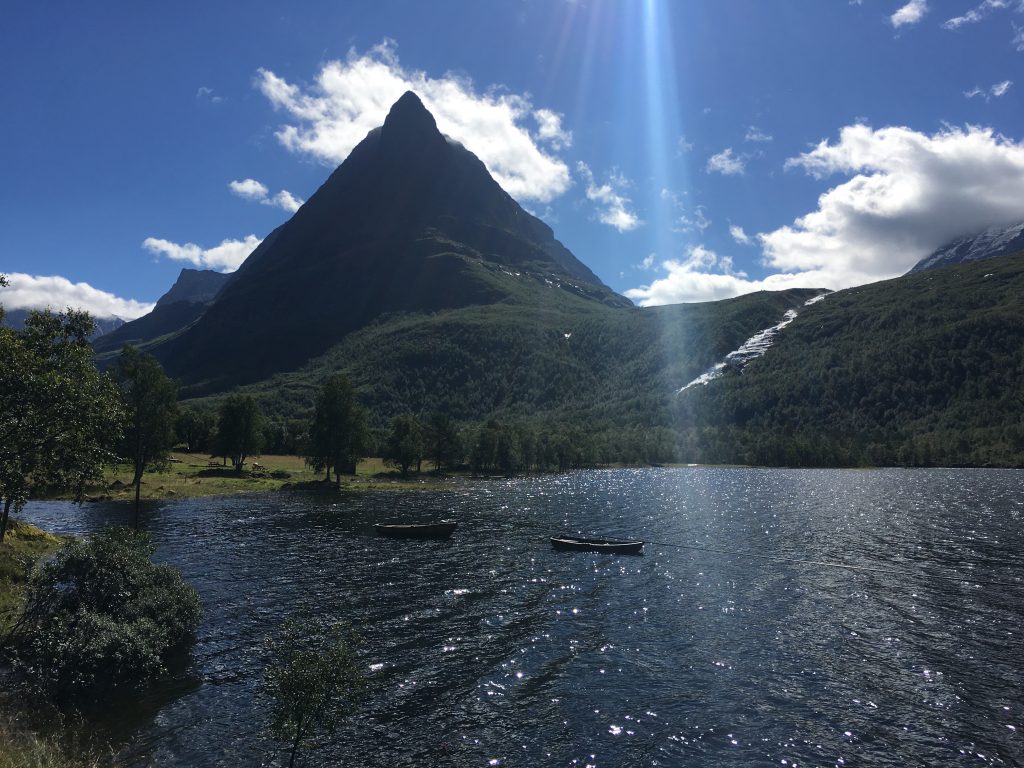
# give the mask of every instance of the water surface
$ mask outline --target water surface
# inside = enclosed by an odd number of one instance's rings
[[[285,615],[304,602],[350,623],[363,637],[362,660],[372,682],[364,708],[304,765],[413,766],[931,766],[1024,765],[1024,496],[1020,472],[976,470],[773,470],[696,468],[598,471],[510,480],[466,482],[444,493],[377,493],[331,497],[297,493],[176,501],[153,505],[145,515],[162,561],[177,565],[200,592],[206,609],[189,674],[170,682],[113,728],[130,762],[142,766],[281,765],[281,753],[262,736],[266,707],[257,685],[265,662],[264,643]],[[23,516],[51,530],[81,532],[130,517],[124,506],[34,503]],[[641,537],[650,541],[642,558],[553,552],[546,537],[563,531]],[[374,536],[372,523],[395,517],[426,519],[454,515],[462,524],[450,542],[401,542]],[[862,572],[673,548],[670,543],[890,569]]]

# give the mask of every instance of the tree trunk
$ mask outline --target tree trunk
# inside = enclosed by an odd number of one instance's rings
[[[135,488],[134,511],[134,519],[133,524],[135,529],[139,530],[140,506],[140,502],[141,484],[144,466],[141,468],[136,468],[133,483]]]
[[[3,542],[8,524],[9,518],[9,512],[12,505],[12,499],[7,497],[4,502],[2,517],[0,520],[0,543]]]
[[[296,725],[296,733],[291,752],[289,764],[289,768],[294,768],[296,758],[299,749],[302,733],[302,717],[300,717]]]

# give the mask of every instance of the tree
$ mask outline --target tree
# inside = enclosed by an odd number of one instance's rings
[[[156,358],[149,354],[141,353],[131,345],[126,345],[122,351],[117,369],[117,376],[127,417],[124,441],[124,453],[133,466],[133,483],[135,491],[134,527],[138,529],[141,485],[142,478],[148,463],[165,461],[175,440],[175,424],[177,416],[177,387],[166,375]]]
[[[346,376],[339,374],[330,377],[325,383],[317,397],[313,418],[309,430],[309,449],[307,459],[315,471],[325,471],[329,481],[332,466],[335,472],[336,484],[340,485],[341,472],[355,474],[357,461],[365,454],[369,440],[365,411],[356,401],[354,391]]]
[[[45,486],[71,489],[76,499],[81,500],[86,484],[101,477],[103,465],[114,458],[110,448],[119,439],[123,413],[116,385],[94,367],[88,339],[95,325],[87,313],[69,310],[65,313],[30,312],[23,330],[0,328],[0,498],[4,502],[0,521],[0,542],[5,534],[11,510],[18,512],[34,489]]]
[[[240,473],[247,458],[251,455],[257,454],[262,448],[263,434],[263,418],[256,400],[250,395],[230,395],[221,404],[218,417],[217,444],[217,455],[230,458],[235,469]]]
[[[407,477],[410,467],[414,464],[418,465],[422,459],[424,448],[422,428],[417,418],[412,414],[402,414],[397,416],[392,420],[390,432],[386,439],[383,452],[383,457],[389,464],[399,467],[403,477]]]
[[[440,471],[443,465],[450,463],[458,452],[459,435],[457,426],[450,416],[440,411],[435,411],[430,416],[425,427],[425,438],[428,454],[433,460],[435,467],[435,471]]]
[[[207,450],[210,446],[211,440],[216,424],[216,417],[209,410],[186,407],[180,407],[175,426],[177,441],[184,444],[188,452]]]
[[[315,747],[318,732],[328,734],[334,730],[339,722],[355,711],[359,695],[365,686],[364,676],[358,666],[353,648],[354,642],[337,626],[319,625],[310,618],[292,616],[283,623],[278,637],[268,643],[270,661],[264,673],[264,689],[272,701],[270,733],[273,738],[288,743],[290,752],[289,768],[293,767],[300,749]]]
[[[24,606],[9,636],[12,657],[16,668],[41,691],[60,703],[95,701],[119,689],[139,687],[163,673],[170,653],[193,639],[202,612],[198,594],[173,567],[152,563],[153,547],[147,535],[127,528],[114,528],[85,539],[74,539],[34,571],[27,588]]]

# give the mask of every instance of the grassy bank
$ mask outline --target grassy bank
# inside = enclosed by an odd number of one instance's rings
[[[0,638],[4,634],[20,608],[29,572],[38,560],[51,554],[63,544],[63,539],[21,521],[12,521],[0,546]],[[54,740],[39,736],[22,722],[23,718],[18,712],[21,708],[6,696],[0,696],[0,768],[82,768],[101,765],[94,760],[72,758],[66,749]]]
[[[4,634],[21,603],[29,572],[34,563],[58,549],[64,543],[62,539],[21,521],[12,521],[8,528],[4,541],[0,546],[0,637]]]
[[[201,454],[173,453],[170,461],[162,471],[145,473],[141,488],[141,496],[145,499],[158,499],[228,495],[279,490],[285,487],[334,487],[323,482],[323,474],[312,472],[301,457],[291,456],[263,455],[247,462],[243,473],[238,473],[230,466]],[[377,457],[360,461],[355,476],[343,476],[342,489],[347,491],[384,490],[434,490],[445,487],[445,482],[427,474],[403,479]],[[131,485],[132,473],[129,465],[114,465],[106,470],[102,483],[89,487],[86,492],[86,499],[91,501],[108,500],[128,501],[134,499],[134,491]]]

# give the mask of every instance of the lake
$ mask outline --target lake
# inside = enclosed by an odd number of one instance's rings
[[[346,621],[363,636],[361,658],[371,681],[365,704],[322,750],[307,756],[302,765],[403,766],[933,766],[1024,765],[1024,472],[988,470],[802,470],[693,468],[592,471],[507,480],[460,481],[450,492],[371,493],[336,496],[295,493],[174,501],[148,506],[144,520],[158,545],[157,559],[179,567],[200,592],[205,609],[192,666],[110,726],[130,764],[162,766],[279,766],[283,755],[262,734],[267,709],[258,687],[265,659],[264,643],[288,613],[303,604]],[[79,533],[131,518],[126,505],[31,503],[21,517],[52,531]],[[553,552],[546,538],[561,531],[644,538],[649,542],[642,557]],[[402,542],[374,536],[371,524],[391,518],[431,519],[457,517],[461,526],[449,542]],[[852,570],[782,560],[826,561],[882,570]]]

